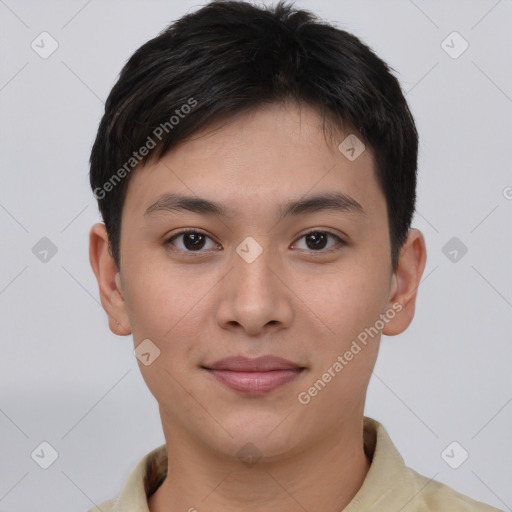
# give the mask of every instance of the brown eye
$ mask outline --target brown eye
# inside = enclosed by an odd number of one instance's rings
[[[205,239],[204,235],[195,233],[188,233],[183,235],[183,245],[189,250],[197,250],[203,248],[205,243]]]
[[[187,230],[174,235],[165,242],[166,245],[172,245],[185,252],[203,252],[202,249],[213,249],[218,248],[218,245],[205,234],[194,230]],[[208,241],[210,241],[210,246],[208,246]]]
[[[325,247],[327,243],[328,237],[326,233],[318,232],[314,232],[305,236],[306,240],[306,244],[310,249],[315,250],[326,248]]]
[[[337,245],[342,246],[346,244],[341,238],[334,234],[326,231],[312,231],[302,236],[299,240],[304,240],[305,243],[303,247],[298,247],[296,248],[310,250],[320,252],[318,251],[326,252],[331,249],[336,247]],[[329,242],[330,238],[334,242]],[[297,242],[296,246],[300,245]]]

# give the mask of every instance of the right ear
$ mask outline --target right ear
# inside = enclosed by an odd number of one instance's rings
[[[115,334],[122,336],[129,335],[131,331],[126,305],[123,295],[121,277],[114,260],[109,249],[109,241],[106,229],[105,224],[101,223],[97,223],[91,228],[89,238],[89,257],[91,266],[98,282],[101,302],[108,316],[110,330]]]

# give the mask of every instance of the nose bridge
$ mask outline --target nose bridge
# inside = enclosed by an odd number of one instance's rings
[[[219,316],[218,321],[223,325],[239,325],[252,334],[258,333],[268,325],[288,324],[291,318],[292,312],[287,289],[276,276],[280,266],[274,251],[248,236],[237,248],[232,259],[232,269],[226,277],[227,293],[223,294],[218,312]]]
[[[276,283],[275,271],[272,271],[272,266],[276,267],[276,260],[272,255],[272,250],[267,246],[264,248],[263,244],[258,243],[254,238],[249,237],[237,247],[233,260],[234,267],[233,271],[238,297],[247,295],[254,300],[260,301],[273,302],[277,297]]]

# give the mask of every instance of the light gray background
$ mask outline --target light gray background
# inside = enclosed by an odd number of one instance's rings
[[[155,400],[145,388],[134,357],[131,337],[119,338],[109,332],[88,258],[88,229],[100,218],[88,182],[88,158],[105,100],[123,64],[136,49],[173,20],[202,4],[189,1],[54,1],[0,0],[0,74],[1,146],[0,231],[2,251],[0,277],[1,345],[0,368],[0,512],[37,511],[81,511],[118,494],[131,468],[147,451],[164,442]],[[414,323],[402,336],[383,339],[380,357],[370,388],[366,413],[383,422],[408,464],[427,477],[434,477],[477,499],[511,511],[512,409],[511,363],[512,301],[512,169],[512,0],[451,1],[355,1],[303,0],[295,2],[361,37],[397,71],[417,122],[421,138],[418,212],[413,225],[424,232],[428,246],[428,262],[420,289]],[[47,470],[39,468],[30,453],[44,440],[58,451],[58,458]],[[469,452],[469,458],[457,469],[452,469],[440,455],[453,440]],[[48,31],[60,47],[44,60],[30,46],[42,31]],[[455,30],[469,43],[469,48],[454,60],[440,44]],[[44,236],[55,244],[59,252],[44,264],[32,252],[32,247]],[[469,249],[454,263],[441,250],[455,236]],[[447,39],[452,53],[461,50],[461,39]],[[454,449],[452,461],[461,457],[461,448]]]

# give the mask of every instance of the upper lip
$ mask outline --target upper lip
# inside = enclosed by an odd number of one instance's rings
[[[260,372],[276,370],[283,370],[302,369],[303,367],[290,361],[276,356],[267,355],[256,358],[248,358],[244,356],[233,356],[221,359],[212,364],[204,365],[204,368],[215,370],[225,370],[247,372]]]

